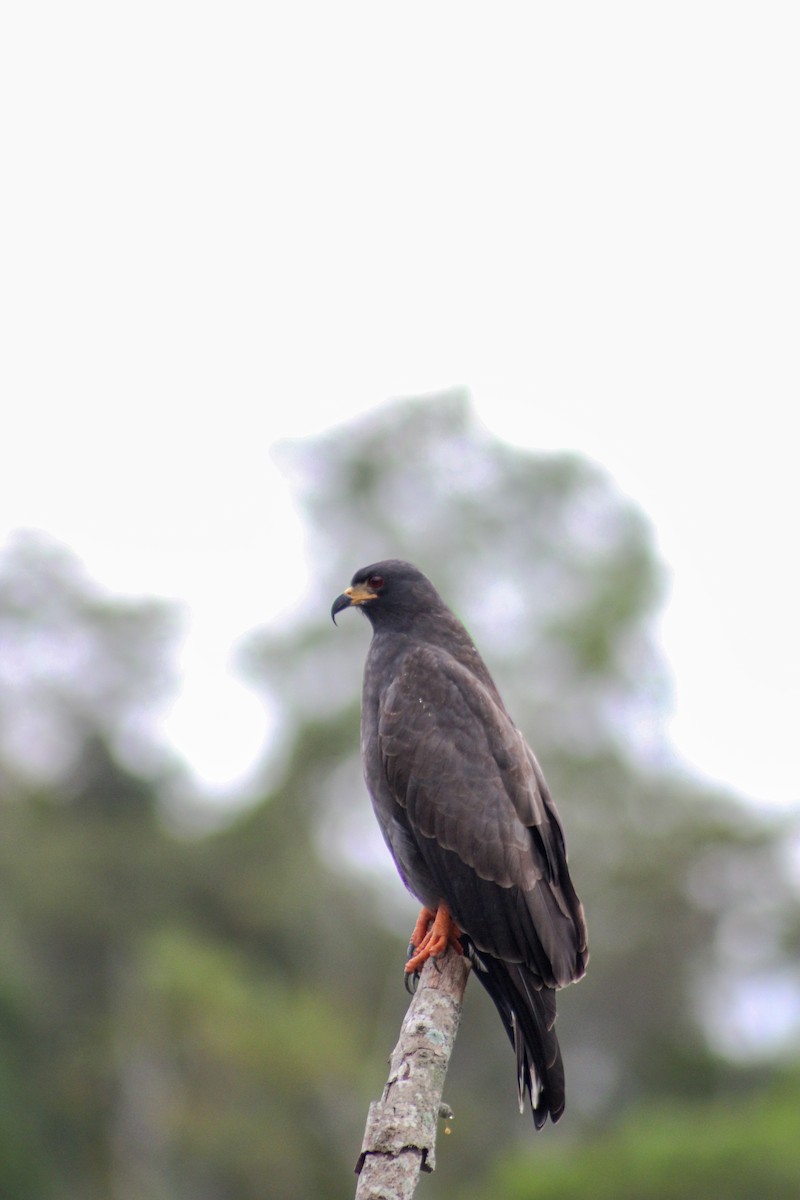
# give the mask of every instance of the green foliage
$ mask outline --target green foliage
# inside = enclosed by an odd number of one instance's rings
[[[797,1111],[800,1104],[800,1076],[784,1078],[770,1089],[699,1105],[644,1106],[615,1130],[557,1152],[520,1156],[499,1166],[474,1196],[496,1195],[508,1200],[583,1200],[588,1195],[600,1200],[684,1200],[688,1197],[702,1197],[706,1200],[795,1200],[800,1176],[800,1140],[797,1135]]]
[[[663,679],[649,639],[648,620],[661,593],[661,583],[646,524],[638,512],[621,497],[601,471],[575,456],[524,454],[490,437],[475,421],[463,396],[454,392],[431,401],[400,403],[349,429],[312,443],[284,445],[279,453],[300,494],[310,529],[315,596],[338,593],[357,567],[387,556],[409,558],[427,572],[473,632],[495,668],[512,711],[530,716],[539,743],[591,744],[612,739],[621,706],[635,706],[642,715],[662,693]],[[256,678],[288,681],[290,715],[307,713],[316,702],[326,711],[343,699],[345,678],[355,682],[352,626],[345,623],[335,642],[321,630],[318,610],[278,639],[267,634],[252,647],[248,666]],[[341,681],[336,693],[311,685],[311,678]]]
[[[145,1029],[147,1044],[140,1049],[151,1059],[151,1091],[159,1103],[148,1111],[144,1097],[136,1097],[140,1123],[149,1121],[154,1139],[168,1144],[165,1159],[177,1177],[213,1179],[221,1194],[260,1196],[264,1180],[271,1179],[278,1195],[326,1195],[325,1143],[332,1133],[328,1110],[335,1101],[332,1080],[346,1093],[357,1087],[363,1045],[354,1016],[322,988],[292,982],[280,973],[260,965],[248,951],[182,930],[163,931],[142,947],[127,1000],[132,1044]]]
[[[0,1165],[0,1177],[4,1194],[23,1200],[36,1200],[48,1194],[50,1179],[46,1137],[29,1071],[29,1063],[34,1058],[36,1050],[24,1009],[23,997],[15,993],[15,981],[4,977],[0,997]]]

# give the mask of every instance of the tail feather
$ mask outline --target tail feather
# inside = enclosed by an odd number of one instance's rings
[[[560,1049],[554,1027],[556,1016],[555,991],[545,987],[535,975],[523,965],[501,961],[483,952],[478,952],[468,937],[463,936],[462,941],[475,969],[476,976],[489,994],[499,1013],[516,1056],[518,1093],[521,1113],[524,1109],[525,1094],[529,1098],[535,1126],[539,1130],[549,1117],[555,1123],[563,1113],[565,1105],[564,1072]]]

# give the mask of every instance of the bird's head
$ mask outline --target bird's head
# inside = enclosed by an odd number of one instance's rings
[[[441,604],[441,599],[433,586],[424,574],[411,564],[401,560],[390,559],[374,563],[357,571],[352,578],[351,585],[334,601],[331,612],[334,623],[338,613],[349,607],[358,607],[376,629],[384,625],[400,628],[409,623],[417,615]]]

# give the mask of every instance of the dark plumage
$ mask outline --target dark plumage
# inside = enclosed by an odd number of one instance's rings
[[[361,569],[332,607],[332,616],[356,604],[372,623],[373,635],[364,670],[361,747],[365,777],[379,824],[405,885],[432,913],[445,906],[480,979],[497,1007],[516,1054],[520,1107],[527,1091],[537,1128],[560,1117],[564,1108],[564,1073],[555,1027],[555,989],[582,977],[588,957],[586,927],[582,908],[569,877],[563,831],[539,765],[505,708],[494,682],[465,629],[420,570],[401,560],[386,560]]]

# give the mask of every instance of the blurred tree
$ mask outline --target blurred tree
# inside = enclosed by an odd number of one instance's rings
[[[157,740],[157,714],[171,677],[177,614],[163,603],[109,599],[84,574],[71,554],[41,535],[19,536],[0,556],[0,1015],[0,1193],[21,1200],[181,1200],[339,1195],[352,1170],[354,1150],[343,1133],[359,1122],[365,1101],[362,1063],[370,1058],[373,996],[357,986],[363,949],[382,943],[342,882],[312,870],[314,839],[308,797],[320,791],[319,763],[306,755],[305,738],[321,749],[338,728],[301,735],[285,786],[272,785],[273,802],[259,806],[210,839],[176,838],[168,829],[176,767]],[[353,946],[334,936],[348,917],[360,940]]]
[[[109,599],[87,576],[72,553],[41,533],[27,531],[14,537],[0,558],[0,755],[5,773],[28,784],[59,783],[80,766],[86,741],[105,740],[121,762],[151,771],[165,765],[156,730],[161,704],[176,681],[170,651],[178,629],[177,613],[162,601]]]
[[[158,786],[168,767],[154,735],[153,708],[167,684],[165,648],[176,626],[172,612],[161,603],[109,601],[85,576],[72,556],[41,535],[18,536],[0,558],[0,872],[4,919],[0,955],[0,991],[7,988],[15,997],[16,1036],[5,1040],[8,1088],[19,1127],[36,1132],[37,1152],[28,1158],[32,1196],[110,1195],[114,1168],[111,1134],[116,1090],[114,1018],[118,977],[132,955],[139,926],[154,920],[165,900],[171,874],[162,874],[164,845],[157,822]],[[5,1189],[2,1173],[10,1159],[2,1156],[0,1191],[17,1197],[28,1194],[20,1179]]]
[[[589,1195],[600,1200],[684,1200],[688,1197],[724,1197],[728,1200],[751,1200],[755,1196],[776,1200],[796,1200],[800,1175],[800,1140],[797,1135],[797,1109],[800,1102],[800,1077],[786,1073],[750,1096],[747,1106],[725,1098],[700,1105],[693,1103],[670,1107],[645,1104],[614,1131],[588,1141],[579,1154],[550,1146],[540,1154],[524,1153],[496,1165],[489,1180],[483,1179],[479,1190],[467,1193],[466,1200],[497,1194],[507,1200],[582,1200]]]
[[[336,641],[318,624],[323,588],[341,587],[359,565],[390,556],[409,558],[423,567],[494,660],[512,708],[531,717],[541,739],[566,748],[616,744],[628,710],[643,729],[658,713],[665,681],[651,644],[649,620],[662,589],[646,523],[600,471],[574,455],[530,455],[493,439],[477,425],[463,396],[456,393],[433,400],[398,404],[316,442],[284,445],[278,453],[294,482],[308,523],[313,580],[312,607],[293,629],[263,639],[264,668],[280,674],[282,709],[290,725],[298,715],[341,707],[344,691],[319,687],[325,675],[353,680],[353,643],[365,637],[345,628]],[[640,734],[639,747],[650,748]]]
[[[673,758],[659,731],[668,687],[653,644],[653,621],[663,587],[648,525],[601,471],[574,456],[529,454],[500,443],[477,425],[462,395],[392,406],[315,442],[283,446],[280,454],[299,491],[309,530],[312,590],[294,625],[253,638],[246,663],[251,678],[281,703],[286,741],[304,741],[303,770],[316,761],[320,785],[305,798],[322,860],[345,878],[397,933],[398,960],[413,907],[394,880],[360,780],[357,722],[358,694],[368,629],[355,620],[326,632],[324,612],[356,568],[386,556],[408,557],[428,573],[474,634],[516,719],[537,751],[565,818],[575,879],[588,911],[592,960],[586,981],[562,994],[560,1034],[567,1064],[568,1119],[602,1120],[643,1095],[714,1096],[735,1070],[719,1053],[708,1000],[724,979],[733,1009],[739,983],[782,960],[781,937],[794,901],[779,834],[743,806],[696,784]],[[465,1179],[510,1138],[528,1139],[527,1124],[513,1122],[513,1066],[493,1012],[470,992],[448,1091],[458,1110],[459,1176]],[[720,875],[732,877],[746,863],[747,889],[716,886]],[[765,941],[744,934],[768,922],[773,935]],[[383,1046],[390,1048],[395,1030],[387,1024]],[[738,977],[725,973],[734,952]]]

